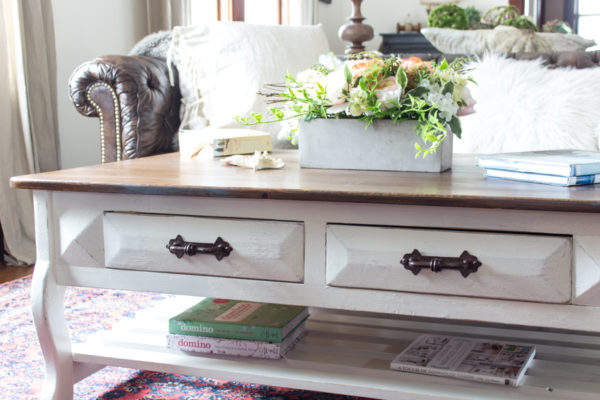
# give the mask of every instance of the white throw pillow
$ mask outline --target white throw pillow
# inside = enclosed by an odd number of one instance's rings
[[[467,65],[476,84],[469,83],[468,87],[476,102],[475,107],[476,113],[461,118],[462,140],[454,140],[454,152],[485,153],[559,149],[575,149],[598,150],[598,140],[600,129],[600,69],[596,67],[583,69],[563,68],[550,69],[543,66],[541,59],[531,61],[508,59],[501,55],[488,55]]]
[[[245,116],[251,111],[267,114],[268,107],[263,97],[257,94],[264,84],[284,83],[287,71],[294,74],[317,63],[319,55],[329,53],[329,45],[321,25],[311,26],[267,26],[233,22],[219,22],[200,26],[176,27],[173,31],[173,39],[169,53],[169,58],[176,65],[179,76],[179,83],[182,94],[182,128],[200,129],[209,125],[215,127],[241,127],[234,119],[235,115]],[[279,123],[253,127],[272,133],[274,147],[284,147],[285,140],[276,136],[281,127]]]
[[[420,31],[440,52],[447,54],[483,54],[487,52],[510,53],[535,52],[552,52],[584,50],[596,44],[594,40],[586,39],[574,34],[568,34],[545,32],[535,32],[524,29],[519,29],[509,26],[500,25],[492,29],[466,30],[460,30],[445,28],[425,28]]]

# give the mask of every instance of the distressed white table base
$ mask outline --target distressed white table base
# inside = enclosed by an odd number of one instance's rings
[[[600,243],[600,218],[595,214],[408,206],[373,204],[235,199],[35,191],[38,257],[32,290],[33,315],[46,363],[43,399],[63,400],[71,398],[73,382],[105,365],[111,365],[187,374],[389,399],[446,399],[517,398],[593,399],[600,390],[600,368],[596,365],[600,355],[600,298],[594,283],[594,253],[576,249],[573,265],[565,265],[566,270],[574,269],[573,288],[569,303],[578,303],[578,293],[587,293],[586,302],[594,306],[536,302],[353,287],[335,287],[326,285],[326,237],[329,224],[381,226],[536,234],[571,238],[574,247]],[[169,305],[167,313],[151,312],[157,319],[151,325],[160,327],[142,336],[138,331],[118,331],[114,334],[99,333],[87,343],[71,347],[64,317],[64,285],[150,291],[195,296],[211,296],[306,305],[333,309],[388,314],[378,318],[331,315],[314,317],[309,323],[310,332],[286,358],[281,361],[192,356],[167,350],[164,345],[166,318],[177,308]],[[129,212],[137,214],[182,215],[254,220],[294,221],[303,225],[304,245],[300,255],[304,269],[301,282],[274,281],[214,275],[174,274],[152,270],[105,268],[105,212]],[[540,357],[521,388],[514,389],[392,371],[388,369],[389,361],[420,332],[433,331],[510,339],[539,344]],[[538,328],[564,328],[588,332],[584,334],[541,333]],[[487,323],[529,326],[533,329],[493,329],[480,327]],[[435,319],[432,324],[406,320],[396,320],[397,316],[417,316]],[[453,325],[452,320],[480,321],[474,326]],[[448,274],[424,275],[429,279],[444,279]],[[163,227],[167,242],[170,228],[167,222]],[[541,275],[534,279],[557,279]],[[412,274],[406,270],[406,279],[412,279]]]

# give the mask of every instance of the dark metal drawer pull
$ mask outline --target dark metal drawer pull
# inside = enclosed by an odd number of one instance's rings
[[[207,243],[185,242],[181,235],[177,235],[176,239],[171,239],[166,246],[170,253],[175,254],[177,258],[181,258],[185,255],[192,256],[198,254],[214,254],[219,261],[230,254],[231,251],[233,250],[229,243],[225,241],[219,236],[214,243],[215,244]]]
[[[470,254],[465,250],[459,257],[446,257],[424,256],[415,248],[412,253],[408,253],[404,255],[400,262],[407,269],[413,272],[414,276],[418,274],[422,268],[427,268],[434,272],[439,272],[443,269],[454,269],[459,270],[463,277],[467,277],[471,273],[475,273],[482,264],[477,258],[477,257]]]

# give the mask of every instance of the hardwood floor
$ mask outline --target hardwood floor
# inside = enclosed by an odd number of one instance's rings
[[[21,267],[7,266],[1,263],[0,264],[0,284],[13,280],[17,279],[30,274],[33,272],[33,266],[25,267]]]

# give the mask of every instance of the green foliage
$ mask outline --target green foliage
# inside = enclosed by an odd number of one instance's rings
[[[467,29],[469,26],[467,15],[464,9],[454,4],[447,4],[438,6],[431,11],[428,17],[428,26],[430,27],[449,28],[463,30]]]
[[[515,18],[505,21],[504,25],[511,26],[512,26],[519,29],[524,29],[533,31],[537,31],[537,26],[530,20],[525,16],[521,16],[516,18]]]
[[[474,7],[470,6],[465,8],[465,12],[467,19],[468,28],[470,29],[474,29],[481,21],[481,12]]]

